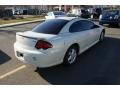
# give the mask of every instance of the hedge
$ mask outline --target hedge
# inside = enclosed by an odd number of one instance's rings
[[[0,9],[0,18],[7,17],[12,17],[13,15],[13,13],[11,9],[8,9],[4,10]]]

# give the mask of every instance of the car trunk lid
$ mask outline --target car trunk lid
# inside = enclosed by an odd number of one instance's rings
[[[19,43],[20,46],[25,48],[28,49],[34,49],[36,44],[38,40],[45,40],[46,41],[56,36],[57,35],[48,34],[38,33],[30,31],[26,31],[28,32],[17,32],[16,35],[16,42]]]

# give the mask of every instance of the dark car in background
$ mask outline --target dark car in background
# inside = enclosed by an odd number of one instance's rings
[[[99,18],[99,24],[101,25],[105,24],[114,25],[118,25],[120,28],[120,10],[107,10],[103,11]]]
[[[93,18],[98,19],[102,12],[102,9],[100,8],[95,8],[93,14]]]
[[[87,19],[91,17],[91,15],[88,11],[88,10],[83,9],[82,8],[80,17],[82,18],[86,18]]]

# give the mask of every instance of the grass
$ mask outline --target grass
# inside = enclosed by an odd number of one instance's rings
[[[23,19],[19,19],[21,18],[7,20],[0,19],[0,25],[5,24],[15,23],[20,22],[29,21],[41,19],[44,19],[44,16],[28,16],[30,17],[26,17]]]

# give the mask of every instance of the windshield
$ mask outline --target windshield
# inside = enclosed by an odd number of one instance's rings
[[[65,25],[67,25],[65,24],[69,21],[68,20],[56,19],[50,19],[52,20],[48,20],[38,25],[37,27],[33,28],[33,30],[31,31],[35,32],[49,34],[58,34],[64,26]]]

